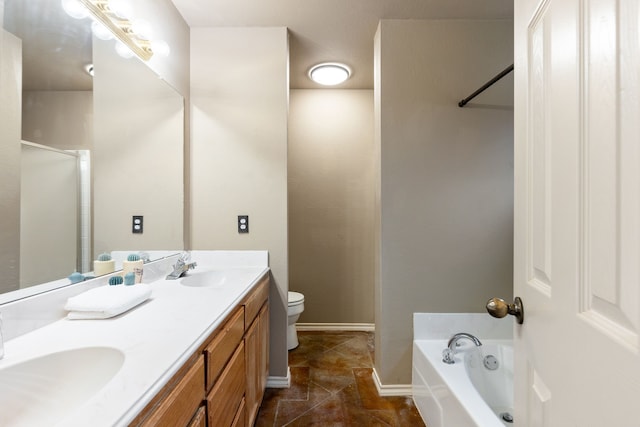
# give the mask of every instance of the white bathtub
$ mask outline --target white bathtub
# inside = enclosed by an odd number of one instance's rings
[[[464,315],[454,315],[453,322],[442,315],[437,316],[422,314],[430,317],[422,318],[423,322],[416,322],[414,317],[414,336],[412,378],[413,399],[425,423],[430,427],[502,427],[515,425],[501,420],[501,414],[507,412],[513,415],[513,350],[510,329],[506,330],[498,325],[496,330],[492,328],[493,323],[477,315],[471,315],[470,322],[464,321]],[[456,350],[454,365],[442,362],[442,351],[446,348],[449,337],[458,332],[466,332],[471,333],[480,339],[484,345],[477,347],[467,340],[459,341],[463,345]],[[492,355],[497,363],[497,370],[485,369],[484,360],[487,355]],[[429,329],[426,334],[417,323],[421,323]],[[488,363],[494,367],[496,363]]]

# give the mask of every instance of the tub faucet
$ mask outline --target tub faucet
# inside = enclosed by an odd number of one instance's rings
[[[443,352],[443,362],[450,364],[455,363],[454,358],[456,348],[460,339],[468,339],[472,341],[476,346],[481,346],[482,344],[479,339],[471,334],[462,332],[463,333],[458,333],[452,336],[449,341],[447,347]]]
[[[174,280],[180,277],[186,272],[191,269],[195,268],[197,264],[194,262],[186,263],[181,257],[172,268],[174,269],[168,276],[167,274],[166,279],[170,280]]]

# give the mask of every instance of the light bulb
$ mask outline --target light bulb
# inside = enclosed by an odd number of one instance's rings
[[[115,47],[115,49],[118,55],[124,58],[128,59],[133,57],[134,56],[134,52],[132,52],[130,48],[123,43],[119,41],[117,41]]]
[[[89,13],[85,6],[77,0],[62,0],[61,3],[64,11],[70,16],[76,19],[83,19],[89,16]]]
[[[155,55],[156,54],[160,56],[167,57],[168,57],[170,53],[170,47],[166,41],[162,40],[151,41],[151,47]]]
[[[91,25],[91,29],[93,34],[98,38],[102,40],[109,40],[114,38],[112,32],[101,23],[97,21],[93,21]]]
[[[131,5],[125,0],[109,0],[108,5],[109,9],[120,18],[125,19],[131,20],[133,17],[133,9]]]
[[[151,40],[152,38],[153,32],[151,24],[147,21],[142,19],[136,19],[132,21],[131,30],[140,38],[146,40]]]

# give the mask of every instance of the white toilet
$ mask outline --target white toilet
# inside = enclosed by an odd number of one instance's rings
[[[287,347],[288,350],[294,349],[299,345],[296,328],[296,323],[300,315],[304,310],[304,295],[300,293],[289,291],[288,294],[288,312]]]

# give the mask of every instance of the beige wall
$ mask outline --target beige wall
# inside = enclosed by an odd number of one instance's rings
[[[170,0],[133,0],[136,15],[143,17],[153,25],[155,39],[166,40],[171,50],[169,57],[156,55],[145,65],[136,59],[120,60],[113,55],[113,42],[94,41],[94,62],[96,73],[94,80],[95,149],[93,155],[94,195],[94,253],[110,250],[161,249],[180,249],[185,247],[184,225],[185,197],[185,150],[187,149],[189,106],[189,28]],[[143,235],[131,233],[131,215],[144,215],[144,231]]]
[[[79,150],[92,148],[93,129],[93,93],[89,91],[24,91],[23,95],[22,116],[22,139],[28,141],[65,150]]]
[[[271,289],[271,317],[270,376],[283,377],[287,375],[286,322],[288,279],[287,240],[287,121],[288,99],[288,38],[286,28],[193,28],[191,34],[191,147],[190,166],[191,195],[191,249],[245,249],[268,250],[275,285]],[[249,215],[250,233],[237,234],[237,215]]]
[[[322,90],[292,90],[290,99],[288,164],[289,224],[289,289],[305,294],[305,310],[298,321],[316,323],[374,323],[373,295],[374,229],[373,221],[374,215],[373,90]]]
[[[512,298],[513,120],[513,76],[499,82],[462,110],[456,104],[513,61],[512,21],[408,21],[382,20],[379,26],[375,53],[377,64],[376,103],[377,149],[381,152],[380,178],[381,225],[376,300],[376,369],[383,384],[408,384],[411,380],[412,312],[482,312],[487,299],[494,296]]]
[[[155,55],[145,64],[166,82],[187,99],[189,95],[190,55],[189,51],[190,29],[171,0],[129,0],[135,9],[136,15],[146,20],[153,25],[153,39],[166,41],[170,48],[169,56]]]
[[[0,279],[0,292],[18,289],[19,279],[20,261],[19,257],[20,249],[20,203],[21,109],[22,75],[22,54],[21,41],[11,34],[0,28],[0,219],[0,263],[3,267],[3,273]]]
[[[96,72],[94,79],[94,147],[92,160],[94,213],[94,255],[105,251],[120,250],[158,250],[183,248],[183,156],[184,100],[177,92],[154,74],[146,65],[136,59],[123,59],[115,54],[112,43],[94,39],[93,49]],[[144,233],[132,234],[132,215],[144,215]]]
[[[189,171],[190,113],[190,29],[171,0],[130,0],[138,16],[142,17],[153,25],[154,39],[166,41],[170,48],[170,56],[155,55],[146,63],[158,76],[183,96],[185,102],[184,115],[183,174],[183,195],[184,199],[183,218],[188,218],[190,206],[189,195]],[[189,221],[183,221],[183,229],[182,234],[184,248],[190,247],[189,236]]]

